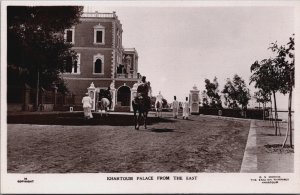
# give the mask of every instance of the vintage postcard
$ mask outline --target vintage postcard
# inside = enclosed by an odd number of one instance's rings
[[[54,194],[175,193],[300,193],[299,146],[299,57],[300,1],[101,1],[1,1],[1,194],[28,194],[41,193]]]

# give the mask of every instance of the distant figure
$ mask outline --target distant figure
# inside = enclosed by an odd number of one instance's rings
[[[84,118],[87,119],[93,118],[92,111],[91,113],[92,105],[92,100],[88,93],[86,93],[82,100],[83,107],[84,113]]]
[[[173,112],[173,117],[176,119],[178,115],[179,106],[179,102],[176,100],[176,96],[174,96],[174,100],[172,104]]]
[[[163,97],[160,90],[159,93],[156,97],[155,106],[157,117],[162,117],[163,100]]]
[[[163,97],[161,93],[161,91],[159,91],[159,93],[156,97],[156,101],[155,105],[157,102],[161,102],[162,104],[163,100]]]
[[[186,97],[186,100],[183,104],[183,119],[188,119],[189,115],[189,106],[188,97]]]

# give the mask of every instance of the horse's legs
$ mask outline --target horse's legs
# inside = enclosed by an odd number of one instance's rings
[[[138,120],[137,122],[136,110],[134,110],[134,119],[135,129],[137,129],[137,124]]]
[[[106,105],[105,111],[107,117],[108,115],[108,107]]]
[[[137,130],[139,130],[140,122],[142,115],[141,111],[139,109],[139,113],[137,121]]]
[[[147,128],[147,112],[144,112],[144,126],[146,130]]]

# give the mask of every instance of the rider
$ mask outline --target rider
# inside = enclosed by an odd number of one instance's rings
[[[160,93],[156,96],[156,100],[155,104],[156,106],[158,101],[161,105],[162,103],[164,98],[163,97],[161,93],[161,91],[158,92]],[[162,105],[161,106],[162,108]]]
[[[147,82],[146,83],[146,78],[144,75],[142,78],[142,81],[137,88],[137,94],[136,98],[142,97],[143,98],[146,100],[146,104],[149,109],[150,107],[150,97],[148,96],[149,90],[149,86]]]

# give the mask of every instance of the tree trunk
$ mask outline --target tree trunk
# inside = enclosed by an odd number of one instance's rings
[[[39,69],[37,72],[37,79],[36,94],[36,111],[40,110],[39,109]]]
[[[292,115],[291,111],[292,99],[292,88],[290,91],[289,97],[288,112],[288,122],[290,133],[290,147],[293,148],[293,140],[292,133],[293,135],[292,128]]]
[[[273,126],[274,128],[273,114],[273,107],[272,100],[270,97],[271,111],[269,114],[269,120],[270,122]]]
[[[293,148],[292,141],[292,127],[291,114],[291,110],[292,94],[292,89],[289,94],[288,105],[288,119],[287,130],[284,142],[283,143],[282,147],[284,147],[286,143],[288,135],[290,135],[290,147]]]
[[[277,137],[277,129],[278,131],[277,126],[277,110],[276,99],[276,95],[274,91],[273,92],[274,102],[275,116],[275,134]]]
[[[263,120],[265,120],[265,103],[262,103],[263,116]]]

